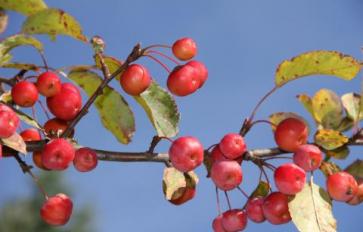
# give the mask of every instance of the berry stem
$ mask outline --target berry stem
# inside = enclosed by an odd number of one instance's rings
[[[171,72],[169,68],[163,63],[158,59],[151,55],[143,55],[153,60],[163,67],[169,74]]]
[[[166,48],[171,49],[172,47],[168,45],[158,44],[153,44],[155,45],[151,45],[145,48],[144,50],[146,51],[153,48]]]
[[[227,202],[229,210],[231,210],[232,209],[231,204],[227,191],[224,191],[224,192]]]
[[[43,63],[46,70],[47,72],[48,70],[48,66],[45,56],[43,52],[39,52],[41,58]]]
[[[47,119],[49,120],[50,118],[49,114],[47,110],[41,101],[39,100],[38,102]]]
[[[217,185],[215,188],[216,195],[217,207],[218,214],[219,216],[222,212],[221,211],[220,203],[219,192]]]
[[[237,188],[242,194],[243,195],[248,199],[249,199],[249,197],[247,193],[241,188],[240,187],[239,185]]]
[[[146,52],[150,53],[154,53],[159,55],[173,62],[177,65],[181,65],[177,60],[161,52],[153,50],[149,50]]]

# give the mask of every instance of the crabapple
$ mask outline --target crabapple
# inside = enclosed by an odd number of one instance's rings
[[[238,134],[234,133],[230,133],[225,135],[222,139],[219,144],[219,147],[224,156],[229,159],[235,159],[242,156],[246,150],[246,145],[242,136]]]
[[[259,197],[255,197],[248,200],[246,207],[246,212],[249,219],[257,223],[260,223],[266,220],[263,211],[262,206],[264,202],[264,201],[263,197],[257,196]]]
[[[26,81],[20,81],[13,86],[11,90],[11,95],[14,102],[18,105],[22,107],[30,107],[34,105],[38,99],[39,95],[38,90],[34,84],[30,82]]]
[[[192,60],[185,64],[191,66],[195,68],[196,74],[198,76],[199,80],[199,87],[197,88],[201,88],[204,84],[208,78],[208,70],[205,65],[201,62],[200,61]]]
[[[220,149],[219,146],[220,145],[216,145],[212,150],[210,154],[210,156],[212,164],[218,161],[224,160],[228,160],[223,154]]]
[[[326,184],[327,184],[327,190],[332,199],[344,202],[352,200],[356,194],[358,190],[358,185],[356,181],[352,175],[346,172],[342,171],[341,171],[328,176]]]
[[[60,92],[61,90],[61,81],[57,74],[50,71],[46,71],[40,75],[39,76],[36,83],[36,86],[40,94],[41,94],[46,97],[50,97],[54,96]]]
[[[224,228],[222,224],[222,218],[223,218],[222,214],[220,215],[219,215],[214,219],[212,223],[212,227],[214,232],[227,232]]]
[[[182,172],[188,172],[194,169],[200,165],[203,161],[204,156],[204,152],[203,147],[199,140],[191,136],[184,136],[186,137],[181,137],[175,140],[172,144],[169,150],[170,161],[174,167],[178,170]]]
[[[34,152],[33,153],[33,157],[32,155],[33,163],[39,168],[45,170],[51,170],[47,168],[46,168],[43,163],[42,160],[42,151],[36,151]]]
[[[137,64],[132,64],[123,72],[120,78],[120,84],[124,91],[130,95],[136,96],[141,94],[143,92],[149,87],[151,83],[151,79],[150,75],[148,71],[144,66]]]
[[[273,192],[268,195],[265,199],[262,206],[263,212],[264,215],[268,222],[269,222],[276,225],[283,224],[288,222],[292,219],[291,218],[288,207],[288,196],[280,192]]]
[[[363,183],[361,183],[358,185],[358,189],[356,193],[352,199],[346,202],[349,204],[352,205],[357,205],[361,203],[362,201],[363,203]]]
[[[275,183],[277,188],[281,193],[289,195],[293,195],[301,191],[303,188],[305,184],[306,180],[306,174],[304,170],[295,164],[291,163],[287,163],[280,166],[276,169],[274,173],[274,177]]]
[[[167,81],[167,86],[170,92],[177,96],[185,96],[189,95],[193,93],[198,89],[200,85],[200,81],[197,75],[195,68],[190,65],[182,65],[174,68],[174,69],[169,75]]]
[[[81,172],[85,172],[93,170],[97,165],[98,161],[96,152],[89,148],[85,147],[76,150],[75,155],[73,162],[74,166],[77,170]]]
[[[311,144],[305,144],[298,147],[293,156],[293,162],[306,171],[311,171],[315,170],[320,167],[323,158],[321,150],[316,146]]]
[[[72,213],[73,204],[71,200],[67,195],[61,193],[54,196],[48,198],[43,204],[40,211],[41,218],[47,223],[50,225],[56,226],[60,226],[66,224],[69,220]]]
[[[196,44],[191,38],[185,37],[174,42],[174,43],[172,46],[172,51],[174,55],[174,56],[183,61],[185,61],[191,59],[195,56],[197,52],[197,48]]]
[[[287,118],[278,124],[275,131],[274,137],[277,144],[280,149],[290,152],[295,152],[298,148],[300,145],[305,144],[307,143],[308,133],[308,129],[305,123],[302,121],[296,118]]]
[[[233,209],[227,211],[222,214],[222,222],[223,228],[227,231],[231,232],[240,231],[244,230],[247,224],[247,215],[245,210],[237,209]]]
[[[0,138],[5,138],[9,137],[15,133],[17,128],[18,128],[20,122],[19,118],[12,109],[4,104],[0,104]]]
[[[211,172],[211,178],[217,187],[221,189],[226,191],[231,190],[235,188],[241,183],[243,179],[243,175],[241,167],[236,161],[230,160],[224,160],[216,162],[212,165]]]
[[[38,130],[33,128],[29,128],[27,129],[26,129],[20,133],[20,135],[23,139],[25,141],[36,141],[41,140],[41,136]]]
[[[61,138],[57,138],[50,141],[50,142],[45,145],[42,154],[42,162],[46,168],[53,170],[62,170],[66,169],[73,160],[75,155],[75,151],[73,147],[66,139]]]
[[[44,130],[48,137],[53,138],[55,138],[62,134],[67,128],[69,124],[68,122],[57,118],[55,118],[48,120],[44,125]],[[72,132],[70,136],[71,138],[74,134],[74,129],[72,129]]]

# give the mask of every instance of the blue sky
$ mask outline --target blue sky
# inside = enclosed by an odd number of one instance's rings
[[[157,43],[170,44],[179,37],[190,36],[198,43],[199,52],[197,59],[203,61],[209,69],[209,80],[202,89],[192,96],[177,99],[182,117],[180,135],[192,135],[198,137],[206,147],[218,141],[225,133],[238,131],[242,122],[263,94],[273,87],[273,78],[276,67],[281,61],[306,51],[320,49],[337,50],[361,59],[362,55],[360,48],[363,44],[363,2],[358,0],[310,0],[302,1],[280,0],[271,1],[263,0],[194,1],[190,0],[179,1],[145,0],[123,1],[114,0],[96,1],[57,1],[47,0],[49,6],[60,8],[73,15],[82,24],[86,36],[101,35],[107,43],[106,53],[124,59],[135,43],[140,42],[144,45]],[[67,179],[75,188],[75,206],[89,202],[95,203],[98,230],[107,232],[124,231],[142,232],[147,231],[212,231],[211,222],[217,213],[213,183],[205,177],[205,171],[203,167],[196,170],[200,177],[197,196],[194,200],[180,207],[175,207],[164,200],[161,189],[162,165],[149,163],[101,163],[95,171],[85,174],[78,173],[72,168],[66,171]],[[126,96],[136,116],[137,130],[132,143],[127,146],[120,144],[102,127],[94,108],[77,127],[76,136],[81,144],[99,148],[124,151],[141,151],[146,150],[154,131],[140,107],[130,97]],[[359,92],[360,79],[348,82],[333,78],[318,77],[303,79],[287,85],[267,101],[258,113],[257,118],[264,119],[271,113],[281,111],[295,111],[312,121],[294,97],[299,93],[313,94],[320,88],[329,88],[340,94],[353,91]],[[66,37],[59,37],[55,44],[45,37],[40,36],[45,45],[48,62],[53,68],[76,64],[87,64],[92,62],[92,51],[87,45]],[[29,187],[26,183],[28,177],[23,175],[13,160],[4,158],[0,163],[1,184],[0,203],[15,196],[26,195]],[[339,231],[360,231],[362,206],[351,207],[337,202],[334,206],[334,213],[338,221]],[[249,148],[260,148],[274,146],[271,129],[264,125],[258,125],[246,137]],[[243,163],[244,181],[241,187],[249,192],[255,185],[259,172],[249,163]],[[257,225],[250,222],[246,231],[295,231],[294,225],[272,226],[267,223]],[[155,80],[165,87],[167,74],[162,68],[145,59],[141,63],[148,66]],[[17,49],[17,61],[41,62],[31,49]],[[24,17],[11,12],[9,25],[6,35],[18,32]],[[243,195],[232,193],[232,204],[239,208],[244,202]],[[354,149],[349,160],[359,158],[360,149]],[[163,142],[157,150],[166,151],[169,144]],[[317,182],[324,186],[324,181],[318,173]],[[2,71],[2,75],[10,73]],[[338,162],[344,166],[346,162]]]

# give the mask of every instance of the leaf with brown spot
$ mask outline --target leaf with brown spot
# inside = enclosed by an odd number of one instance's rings
[[[299,101],[304,107],[312,116],[313,118],[314,116],[312,102],[312,100],[308,95],[304,94],[300,94],[296,96]]]
[[[114,57],[110,56],[103,56],[105,65],[109,68],[110,74],[114,73],[122,64],[122,61],[121,61]],[[102,67],[98,56],[95,56],[95,61],[96,65],[100,70]],[[117,81],[118,80],[120,79],[120,75],[116,76]]]
[[[0,5],[3,9],[15,11],[27,16],[31,15],[42,10],[47,8],[47,5],[42,1],[44,0],[0,0]]]
[[[320,167],[319,168],[321,171],[326,177],[330,175],[341,171],[341,168],[336,164],[332,162],[327,161],[323,161]]]
[[[25,155],[26,153],[27,155],[26,145],[23,139],[19,134],[15,133],[14,134],[7,138],[2,138],[1,140],[3,144]]]
[[[342,53],[336,51],[319,50],[303,53],[295,57],[290,60],[286,60],[280,63],[276,71],[275,78],[275,85],[279,87],[289,82],[294,80],[305,76],[318,75],[330,75],[335,76],[344,80],[350,80],[357,76],[361,68],[359,61],[351,56],[342,54]]]
[[[21,70],[30,70],[35,71],[39,70],[38,66],[34,64],[18,63],[14,62],[16,63],[7,63],[3,65],[2,64],[2,68],[16,69]]]
[[[328,150],[324,153],[327,153],[325,154],[336,159],[346,159],[348,156],[350,152],[349,147],[347,146],[342,146],[342,147],[332,150]]]
[[[82,41],[87,42],[87,39],[85,35],[83,35],[82,29],[79,23],[70,15],[59,9],[45,9],[34,14],[28,17],[22,26],[22,32],[29,34],[47,34],[54,40],[57,35],[66,35]]]
[[[124,98],[116,91],[112,87],[107,86],[103,91],[103,92],[100,96],[99,95],[94,103],[97,110],[98,110],[99,116],[104,127],[110,131],[116,138],[120,143],[126,144],[130,142],[132,138],[135,131],[135,122],[133,113]],[[88,96],[91,96],[102,82],[102,78],[95,73],[91,71],[71,71],[68,76],[72,80],[84,90]]]
[[[344,145],[348,143],[349,139],[344,135],[341,132],[333,130],[327,129],[321,129],[316,132],[316,133],[314,137],[315,143],[320,146],[326,150],[333,150],[343,146]]]

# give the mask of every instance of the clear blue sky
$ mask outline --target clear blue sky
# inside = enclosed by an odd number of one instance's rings
[[[274,72],[278,63],[302,52],[317,49],[338,50],[362,59],[360,48],[363,44],[363,2],[359,0],[310,0],[302,1],[280,0],[271,1],[265,0],[194,1],[190,0],[178,1],[145,0],[123,1],[116,0],[94,1],[81,0],[75,1],[57,1],[47,0],[49,6],[61,8],[73,15],[82,25],[87,36],[101,35],[107,43],[106,53],[123,59],[137,41],[146,46],[155,43],[171,44],[175,39],[189,35],[198,43],[199,53],[197,58],[208,66],[210,75],[205,87],[191,97],[177,98],[182,117],[180,135],[193,135],[199,138],[205,146],[215,143],[226,133],[239,130],[241,122],[249,113],[260,97],[272,87]],[[161,164],[143,163],[133,164],[101,162],[95,171],[85,174],[78,173],[72,168],[66,171],[68,180],[75,188],[75,206],[93,201],[97,216],[97,228],[103,232],[130,231],[134,232],[155,231],[193,232],[212,231],[211,222],[217,213],[213,183],[205,177],[205,171],[203,167],[196,170],[200,177],[197,196],[194,200],[180,207],[176,207],[163,200],[161,181],[163,168]],[[133,141],[129,146],[121,145],[103,129],[94,109],[78,126],[76,135],[81,144],[99,148],[124,151],[142,151],[146,149],[154,132],[141,108],[131,99],[127,97],[136,115],[137,131]],[[322,77],[300,80],[286,86],[274,95],[259,111],[257,118],[264,119],[272,112],[283,111],[296,111],[311,120],[295,98],[296,94],[304,92],[311,95],[323,86],[341,94],[351,91],[359,92],[360,80],[348,82],[333,78]],[[55,44],[42,36],[46,49],[46,55],[51,66],[60,67],[75,64],[86,64],[92,62],[91,48],[77,41],[62,36]],[[4,158],[0,163],[0,205],[9,198],[26,194],[29,188],[26,182],[28,177],[23,175],[13,160]],[[362,206],[350,207],[336,202],[334,209],[340,231],[361,231]],[[270,128],[260,124],[246,138],[250,149],[274,146]],[[250,163],[243,163],[244,180],[242,187],[249,192],[254,186],[259,173]],[[267,223],[258,225],[250,222],[246,231],[296,231],[293,225],[272,226]],[[166,74],[162,68],[144,59],[154,78],[165,87]],[[28,49],[18,49],[17,61],[40,62],[38,55]],[[10,13],[10,26],[6,34],[17,33],[24,18],[18,14]],[[232,193],[232,204],[238,208],[245,202],[240,193]],[[362,153],[359,149],[352,152],[350,160],[357,158]],[[164,143],[158,149],[165,152],[168,144]],[[318,174],[318,183],[324,184]]]

